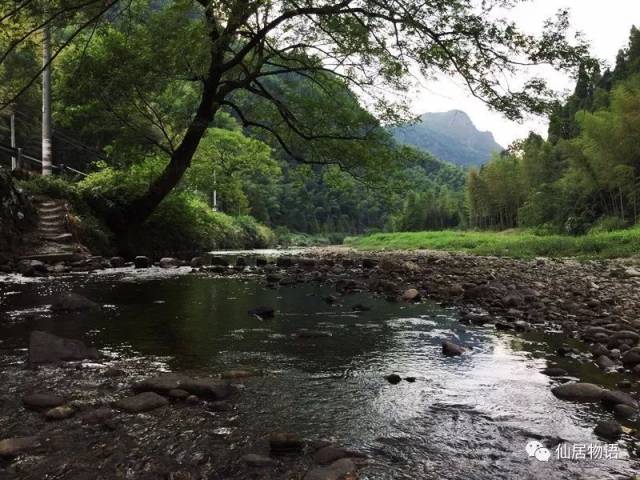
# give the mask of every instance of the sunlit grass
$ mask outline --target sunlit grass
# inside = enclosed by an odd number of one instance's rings
[[[458,251],[479,255],[516,257],[514,258],[551,257],[612,258],[640,255],[640,226],[631,229],[588,234],[583,236],[538,235],[529,231],[488,232],[464,231],[444,231],[410,232],[376,234],[360,237],[350,237],[345,240],[345,244],[361,250],[411,250],[422,249]]]

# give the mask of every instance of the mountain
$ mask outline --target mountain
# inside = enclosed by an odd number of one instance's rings
[[[492,133],[479,131],[465,112],[458,110],[453,110],[448,112],[426,113],[421,116],[417,123],[405,125],[392,129],[392,133],[398,142],[414,146],[429,152],[441,160],[447,161],[460,166],[478,166],[488,161],[494,152],[500,152],[504,149],[495,140]]]

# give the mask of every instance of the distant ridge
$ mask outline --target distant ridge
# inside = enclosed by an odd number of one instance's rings
[[[450,162],[465,167],[482,165],[490,159],[492,154],[501,152],[504,148],[496,142],[492,133],[479,131],[465,112],[458,110],[453,110],[446,112],[435,112],[423,114],[417,123],[394,128],[390,130],[398,142],[414,146],[429,152],[441,160]]]

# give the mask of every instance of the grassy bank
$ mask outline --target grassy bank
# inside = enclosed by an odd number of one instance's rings
[[[362,237],[352,237],[345,239],[345,244],[361,250],[405,250],[426,249],[464,252],[479,255],[504,256],[519,258],[530,258],[539,256],[550,257],[611,258],[640,255],[640,226],[631,229],[608,232],[592,233],[583,236],[539,235],[526,231],[490,232],[458,231],[411,232],[378,234]]]

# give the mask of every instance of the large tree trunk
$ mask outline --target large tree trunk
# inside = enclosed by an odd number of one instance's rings
[[[119,237],[126,238],[131,229],[142,224],[148,218],[167,195],[178,185],[189,166],[201,140],[219,107],[218,103],[214,104],[213,95],[205,91],[196,115],[192,121],[182,141],[171,157],[170,161],[160,176],[152,182],[147,191],[127,205],[117,206],[105,213],[106,221],[111,230]]]

